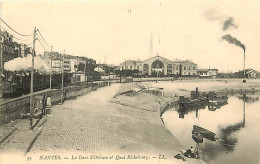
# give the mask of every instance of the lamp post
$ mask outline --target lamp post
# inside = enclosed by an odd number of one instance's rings
[[[141,82],[142,84],[143,71],[143,62],[141,65]]]
[[[50,70],[51,68],[50,73],[50,91],[52,88],[52,58],[50,58],[50,63],[51,61],[50,66]]]
[[[64,96],[63,94],[64,86],[64,61],[65,49],[64,52],[62,56],[62,78],[61,91],[61,103],[59,104],[63,104],[63,100]]]

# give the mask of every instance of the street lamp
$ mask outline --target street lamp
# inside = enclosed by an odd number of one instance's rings
[[[141,81],[142,83],[143,71],[143,63],[141,63]]]
[[[62,56],[62,78],[61,91],[61,103],[59,104],[63,104],[63,100],[64,94],[63,96],[64,84],[64,61],[65,49],[64,52]]]

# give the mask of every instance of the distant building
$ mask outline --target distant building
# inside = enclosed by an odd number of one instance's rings
[[[246,78],[260,78],[260,73],[257,71],[253,69],[246,69],[245,74],[246,72]],[[244,70],[237,72],[234,73],[234,77],[237,78],[244,78]]]
[[[141,70],[142,65],[142,61],[138,60],[127,60],[124,62],[120,63],[120,69],[123,70],[129,69],[130,70],[137,70],[141,71],[142,69]]]
[[[248,78],[260,78],[260,73],[259,72],[252,69],[248,69],[247,71],[246,69],[246,74]]]
[[[198,72],[198,76],[202,78],[216,78],[216,77],[218,74],[218,69],[198,69],[197,72]]]
[[[185,76],[185,75],[189,75],[190,77],[190,75],[195,76],[197,75],[197,64],[196,64],[191,61],[187,60],[185,61],[181,61],[180,66],[179,64],[179,69],[180,75]],[[177,64],[176,66],[178,66]]]
[[[26,57],[27,55],[32,53],[32,48],[31,47],[27,47],[27,45],[22,43],[21,45],[20,43],[20,47],[21,53],[20,52],[21,57]]]
[[[103,75],[105,74],[105,70],[100,66],[98,66],[93,70]]]
[[[143,61],[137,60],[125,60],[127,61],[121,63],[120,65],[120,69],[123,70],[138,70],[140,75],[141,74],[147,76],[149,76],[154,75],[158,73],[159,76],[169,76],[173,75],[192,76],[196,76],[197,74],[197,64],[196,64],[189,60],[179,60],[173,61],[160,56],[155,56],[153,57]]]
[[[13,40],[13,36],[9,34],[9,33],[5,31],[1,31],[1,28],[0,30],[0,73],[1,77],[0,78],[0,82],[7,80],[7,78],[4,71],[4,63],[13,59],[16,57],[15,48],[15,46]]]
[[[14,41],[15,51],[15,58],[20,57],[21,57],[21,45],[19,43],[15,42]]]
[[[57,52],[46,52],[45,51],[44,56],[48,57],[51,61],[52,74],[53,73],[62,73],[62,63],[63,57],[61,53]],[[64,73],[70,73],[71,71],[71,64],[70,59],[68,59],[64,57],[63,67]]]

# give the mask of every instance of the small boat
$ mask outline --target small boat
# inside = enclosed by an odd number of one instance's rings
[[[201,143],[203,142],[203,138],[202,140],[201,137],[205,138],[211,141],[216,141],[216,137],[215,136],[216,134],[206,129],[196,125],[193,125],[192,136],[192,137],[195,142],[197,141],[195,140],[200,141],[196,143]]]

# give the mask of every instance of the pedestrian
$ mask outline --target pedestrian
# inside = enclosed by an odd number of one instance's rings
[[[190,149],[193,154],[195,150],[192,146],[191,146],[191,148]]]

